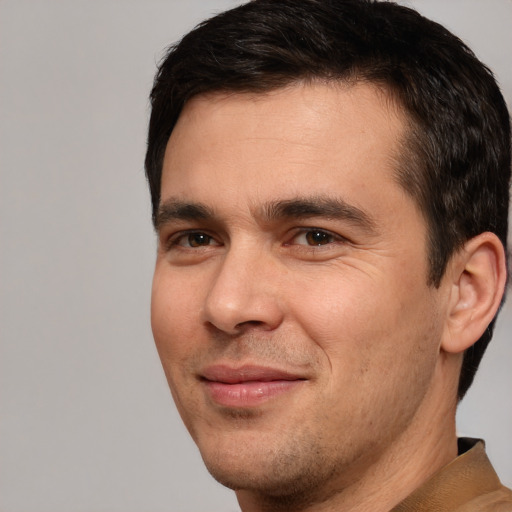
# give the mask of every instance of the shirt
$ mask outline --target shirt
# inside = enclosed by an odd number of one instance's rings
[[[502,485],[486,454],[484,442],[477,439],[459,438],[459,456],[432,476],[429,480],[394,508],[390,512],[512,512],[512,491]]]

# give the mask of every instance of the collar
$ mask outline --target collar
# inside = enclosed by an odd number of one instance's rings
[[[437,472],[419,488],[394,508],[392,512],[445,512],[450,512],[485,494],[498,490],[502,487],[499,479],[485,453],[485,445],[482,440],[466,438],[460,438],[458,442],[459,456]]]

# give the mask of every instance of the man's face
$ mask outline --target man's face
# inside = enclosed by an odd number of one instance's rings
[[[341,86],[316,84],[291,86],[265,95],[219,94],[194,98],[187,104],[168,143],[163,166],[159,243],[152,295],[152,324],[156,343],[175,402],[210,471],[219,481],[233,488],[284,494],[297,490],[346,483],[368,467],[420,420],[425,396],[430,394],[443,326],[443,305],[438,291],[427,286],[426,225],[412,200],[395,181],[394,175],[404,123],[392,102],[370,85]]]

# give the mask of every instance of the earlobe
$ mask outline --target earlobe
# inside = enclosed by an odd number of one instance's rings
[[[448,311],[446,331],[442,341],[441,348],[450,353],[461,353],[476,342],[481,336],[498,311],[504,291],[506,282],[506,260],[505,253],[502,243],[494,233],[485,232],[469,240],[459,252],[453,257],[448,270],[452,286],[451,300]]]

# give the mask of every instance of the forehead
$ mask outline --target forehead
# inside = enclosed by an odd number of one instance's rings
[[[346,127],[345,136],[351,128],[347,124],[360,128],[369,134],[376,133],[382,127],[381,135],[386,132],[393,136],[400,134],[407,120],[405,114],[392,95],[384,86],[366,82],[329,81],[295,82],[285,87],[261,93],[241,92],[214,92],[195,96],[185,104],[170,139],[175,141],[180,137],[184,125],[195,130],[221,129],[236,133],[241,125],[247,131],[246,119],[250,118],[252,132],[261,136],[285,135],[302,139],[320,135],[328,140],[330,132],[335,128],[338,133]],[[376,128],[372,131],[368,130],[372,124]]]
[[[394,177],[406,123],[404,116],[384,91],[371,84],[313,83],[294,85],[263,94],[235,93],[216,93],[195,97],[186,104],[167,145],[162,176],[162,201],[171,196],[208,202],[213,191],[223,196],[224,203],[254,206],[260,201],[290,199],[307,195],[326,196],[336,191],[357,204],[359,192],[372,191],[382,201],[382,185],[398,188]]]

